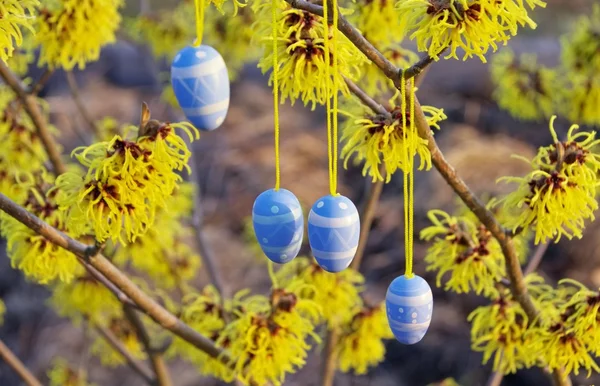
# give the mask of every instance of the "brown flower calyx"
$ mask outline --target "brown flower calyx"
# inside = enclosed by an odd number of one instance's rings
[[[280,310],[286,312],[291,312],[297,303],[297,298],[295,294],[286,291],[282,289],[274,289],[271,294],[271,304],[274,310]]]

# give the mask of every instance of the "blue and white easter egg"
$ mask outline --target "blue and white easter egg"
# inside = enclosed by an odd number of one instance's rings
[[[178,102],[188,120],[199,130],[210,131],[219,127],[225,119],[229,107],[230,91],[230,83],[227,69],[224,61],[220,54],[210,46],[201,45],[197,47],[188,46],[179,51],[175,57],[171,67],[171,83]]]
[[[388,322],[397,340],[402,343],[408,345],[417,343],[423,338],[426,333],[431,321],[433,306],[433,300],[431,288],[425,280],[419,276],[415,275],[410,279],[403,275],[394,279],[388,288],[386,296],[386,303]]]
[[[304,220],[301,206],[295,195],[286,189],[275,190],[271,189],[260,194],[255,201],[252,214],[253,226],[258,242],[266,256],[273,262],[281,264],[289,262],[296,257],[302,245],[304,230]]]
[[[315,202],[308,216],[308,235],[310,247],[317,262],[323,269],[329,272],[339,272],[347,268],[353,259],[358,246],[360,231],[360,221],[358,211],[351,200],[341,195],[335,196],[329,195],[321,198]]]

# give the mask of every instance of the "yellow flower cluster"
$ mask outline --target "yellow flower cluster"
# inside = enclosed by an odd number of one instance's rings
[[[214,287],[207,286],[199,293],[192,293],[183,297],[182,304],[181,319],[196,331],[208,337],[213,341],[217,341],[226,326],[225,316],[229,314],[233,306],[238,306],[242,304],[241,299],[247,292],[241,291],[235,295],[232,301],[223,305],[221,297]],[[178,355],[194,364],[202,374],[214,376],[227,382],[232,382],[235,378],[234,372],[219,360],[211,357],[207,354],[198,350],[195,346],[179,338],[175,338],[168,354],[171,356]],[[223,340],[219,344],[226,349],[230,346],[230,341]]]
[[[428,217],[433,225],[422,230],[420,237],[427,241],[435,240],[433,244],[429,247],[425,259],[428,271],[437,271],[436,285],[441,286],[443,275],[450,274],[444,288],[459,293],[473,292],[490,297],[498,296],[496,285],[506,275],[506,270],[503,255],[499,244],[485,227],[477,222],[465,216],[461,217],[453,217],[440,210],[433,210],[428,213]]]
[[[0,6],[0,61],[6,62],[13,54],[15,48],[20,46],[23,42],[23,37],[22,28],[28,29],[32,33],[34,32],[33,25],[32,26],[36,12],[36,8],[40,5],[38,0],[3,0]]]
[[[23,77],[27,74],[29,67],[35,60],[35,35],[28,34],[23,36],[23,40],[21,45],[15,48],[11,57],[6,62],[9,68],[18,76]],[[29,79],[25,79],[24,83],[29,82]]]
[[[574,236],[581,238],[586,219],[594,219],[594,211],[599,207],[596,198],[596,189],[600,167],[600,155],[594,152],[600,141],[595,138],[595,132],[576,132],[578,126],[574,125],[569,129],[566,141],[559,141],[553,125],[555,117],[550,120],[550,129],[555,144],[540,148],[533,160],[524,160],[531,163],[532,170],[526,177],[503,177],[505,181],[519,183],[518,189],[504,198],[504,206],[511,209],[519,207],[520,211],[505,224],[511,229],[533,227],[535,231],[535,243],[546,242],[549,238],[558,241],[563,235],[570,239]]]
[[[405,31],[398,24],[399,13],[395,6],[393,1],[383,0],[361,0],[356,3],[357,11],[351,15],[350,20],[362,34],[368,40],[376,46],[384,47],[403,40]]]
[[[496,86],[495,98],[501,108],[505,109],[514,117],[526,120],[533,120],[551,117],[558,90],[556,89],[557,75],[555,71],[544,66],[536,64],[536,54],[523,54],[518,60],[511,49],[505,49],[500,53],[494,56],[491,66],[492,79]]]
[[[17,201],[25,198],[26,192],[18,186],[18,175],[32,173],[39,171],[47,160],[46,154],[42,144],[28,115],[22,113],[16,101],[14,92],[6,86],[0,86],[0,111],[4,112],[0,116],[0,192]],[[49,126],[50,131],[55,133],[55,127]]]
[[[13,267],[23,271],[26,277],[40,284],[46,284],[57,280],[68,283],[73,279],[78,265],[76,257],[70,252],[50,242],[40,235],[23,224],[9,216],[0,216],[0,234],[7,239],[7,251]],[[26,197],[19,203],[31,213],[39,217],[52,226],[64,232],[66,228],[63,214],[58,210],[58,206],[55,200],[56,191],[53,191],[53,177],[43,171],[35,175],[22,175],[23,180],[19,184],[22,191],[27,192]]]
[[[328,78],[330,70],[326,69],[324,51],[324,28],[322,17],[300,10],[292,8],[283,0],[279,0],[280,10],[278,14],[277,44],[279,63],[279,84],[282,103],[289,99],[293,103],[298,99],[302,100],[305,105],[310,104],[313,110],[317,104],[324,104],[330,95],[327,95],[328,85],[336,84],[339,91],[344,95],[349,95],[349,90],[343,78],[346,77],[354,81],[360,76],[360,68],[366,61],[365,56],[341,33],[337,33],[337,52],[330,52],[331,61],[338,60],[339,71]],[[259,36],[266,36],[262,41],[264,48],[264,55],[258,65],[265,74],[273,65],[273,45],[270,1],[256,2],[255,9],[257,16],[256,28]],[[329,30],[330,36],[334,33],[330,25]],[[273,83],[273,72],[268,82]]]
[[[128,351],[133,358],[141,360],[147,359],[142,343],[138,339],[134,328],[126,318],[113,318],[108,321],[106,326]],[[126,363],[125,358],[118,352],[102,337],[98,335],[91,346],[91,351],[94,355],[98,356],[102,365],[110,367],[115,367]]]
[[[60,316],[71,318],[74,322],[78,323],[84,318],[93,322],[100,322],[110,317],[116,317],[120,316],[121,305],[118,299],[102,284],[95,279],[80,265],[76,269],[75,278],[69,283],[57,283],[52,290],[52,295],[49,302]]]
[[[375,307],[365,307],[356,314],[341,335],[336,347],[336,351],[339,362],[339,368],[344,372],[354,371],[357,375],[366,374],[368,368],[376,365],[383,361],[386,352],[383,339],[392,339],[394,336],[389,326],[385,310],[385,305],[383,303]]]
[[[118,249],[113,260],[118,264],[124,264],[130,261],[134,268],[145,273],[164,289],[171,289],[186,282],[195,277],[200,266],[200,258],[189,245],[184,242],[191,237],[192,233],[190,228],[182,224],[182,220],[189,216],[192,206],[193,185],[183,182],[167,201],[165,207],[157,210],[156,219],[153,226],[133,242]]]
[[[393,83],[376,65],[369,61],[361,67],[361,77],[358,83],[366,93],[374,97],[388,97],[394,94],[396,89]],[[418,58],[417,54],[408,49],[404,48],[399,44],[391,44],[386,46],[381,51],[384,56],[393,64],[399,68],[406,68],[417,62]]]
[[[327,325],[331,329],[350,323],[353,317],[363,304],[360,295],[365,278],[358,272],[352,269],[347,269],[334,275],[325,271],[313,260],[303,257],[298,257],[284,266],[276,274],[277,280],[283,287],[300,286],[301,290],[297,294],[300,298],[311,300],[321,307],[323,317]]]
[[[0,301],[0,325],[2,325],[4,321],[4,315],[6,311],[6,308],[4,303],[1,298]]]
[[[421,160],[419,170],[429,170],[431,166],[431,159],[426,140],[419,137],[417,133],[409,131],[407,135],[409,143],[404,142],[404,130],[410,126],[410,113],[403,114],[400,95],[398,91],[390,101],[386,109],[390,115],[389,117],[379,114],[375,114],[356,101],[351,102],[350,111],[345,113],[348,117],[343,127],[341,140],[344,144],[341,155],[345,161],[344,165],[347,169],[348,162],[353,155],[356,163],[364,161],[363,174],[371,176],[373,181],[385,180],[380,170],[381,165],[385,166],[386,182],[390,181],[392,176],[398,169],[405,170],[404,161],[410,148],[411,141],[416,152],[408,157],[418,155]],[[428,106],[422,106],[429,125],[439,129],[438,123],[446,117],[443,110]]]
[[[166,201],[172,194],[181,178],[176,172],[188,167],[187,162],[191,154],[182,138],[175,133],[175,129],[183,129],[191,140],[198,137],[198,131],[188,123],[167,124],[163,123],[150,135],[140,137],[134,141],[126,140],[117,135],[111,141],[96,143],[88,147],[78,148],[73,152],[80,163],[88,169],[85,175],[74,172],[65,173],[57,178],[56,184],[62,192],[56,197],[61,209],[67,212],[67,224],[71,232],[76,235],[86,234],[93,230],[97,240],[102,242],[108,239],[127,244],[146,232],[153,225],[157,209],[165,207]]]
[[[465,53],[463,59],[476,56],[486,63],[485,55],[491,47],[495,52],[499,44],[504,44],[517,33],[519,26],[528,26],[535,29],[536,25],[529,16],[527,6],[523,0],[400,0],[396,3],[400,13],[399,25],[406,27],[407,32],[412,32],[410,38],[415,39],[419,51],[425,51],[432,57],[437,60],[446,48],[450,51],[446,58],[453,58],[458,59],[457,51],[460,47]],[[527,0],[527,5],[531,8],[538,6],[546,6],[545,2],[540,0]]]
[[[568,85],[566,94],[562,103],[565,115],[573,121],[591,125],[600,126],[600,77],[600,57],[599,53],[600,45],[600,5],[595,4],[591,15],[582,17],[575,23],[576,29],[562,38],[562,71],[566,76]]]
[[[253,382],[261,385],[271,383],[277,386],[283,384],[286,373],[291,373],[305,364],[308,351],[311,347],[308,340],[311,336],[317,343],[321,340],[314,332],[314,326],[320,315],[320,307],[315,303],[309,300],[300,298],[293,293],[280,289],[274,289],[270,298],[256,296],[252,298],[252,302],[247,302],[245,309],[236,311],[237,319],[227,325],[217,342],[222,346],[226,341],[229,345],[229,351],[236,359],[235,370],[242,382],[246,384]]]
[[[87,377],[87,373],[81,369],[74,370],[64,358],[57,358],[52,363],[52,367],[48,372],[49,386],[94,386],[94,384],[88,382]]]
[[[37,43],[41,46],[39,66],[46,65],[50,68],[62,68],[68,72],[76,66],[80,69],[84,68],[87,62],[98,60],[102,46],[116,41],[115,34],[121,20],[119,9],[124,4],[123,0],[52,0],[41,9],[36,29],[37,33]]]

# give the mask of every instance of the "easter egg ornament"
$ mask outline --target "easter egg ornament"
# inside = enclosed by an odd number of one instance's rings
[[[338,139],[338,90],[336,82],[326,82],[327,94],[326,101],[328,149],[330,195],[322,197],[313,205],[308,217],[308,238],[312,253],[320,267],[329,272],[334,273],[342,271],[348,267],[354,258],[358,245],[360,233],[360,219],[356,207],[351,200],[337,193]],[[325,33],[324,50],[326,78],[330,79],[338,70],[338,55],[330,56],[330,44],[335,54],[338,30],[337,26],[338,14],[337,0],[332,0],[333,16],[332,36],[330,37],[329,26],[325,23]],[[328,21],[328,1],[323,2],[324,19]],[[333,64],[329,65],[332,58]],[[331,102],[333,96],[333,107]]]
[[[426,333],[431,321],[433,306],[433,300],[431,288],[425,280],[413,273],[413,252],[414,216],[414,158],[416,150],[415,140],[408,140],[408,130],[414,133],[415,127],[413,120],[415,108],[414,101],[414,78],[410,79],[410,124],[407,128],[406,87],[406,81],[402,80],[401,93],[402,107],[404,112],[403,117],[403,144],[409,151],[405,151],[403,177],[404,175],[404,211],[405,233],[405,255],[406,261],[405,274],[393,280],[388,288],[386,296],[386,306],[388,323],[396,339],[401,343],[409,345],[415,344],[422,340]],[[415,134],[412,138],[419,138]]]
[[[266,256],[274,263],[284,264],[294,259],[297,255],[302,244],[304,231],[304,220],[301,206],[295,195],[288,190],[280,188],[280,175],[279,112],[278,75],[279,65],[277,51],[276,26],[277,18],[276,12],[277,8],[277,0],[273,0],[273,91],[274,113],[275,172],[275,188],[265,191],[258,196],[254,203],[252,214],[253,226],[258,243]]]
[[[187,46],[177,53],[171,66],[171,83],[178,103],[188,120],[198,129],[204,131],[211,131],[222,125],[228,111],[230,96],[230,82],[226,65],[221,55],[212,47],[201,44],[203,31],[204,7],[204,0],[196,0],[196,13],[197,35],[196,43],[191,46]]]

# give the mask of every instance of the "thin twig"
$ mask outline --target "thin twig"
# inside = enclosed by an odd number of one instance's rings
[[[81,97],[77,83],[77,81],[72,71],[68,71],[66,74],[67,81],[69,86],[72,98],[76,106],[79,113],[82,117],[95,136],[98,137],[100,131],[96,123],[85,106]]]
[[[494,371],[491,375],[486,384],[486,386],[500,386],[504,377],[503,373],[498,371]]]
[[[30,117],[37,131],[37,133],[46,151],[46,152],[56,174],[61,174],[66,171],[66,167],[62,161],[60,152],[54,138],[49,131],[47,123],[37,102],[34,96],[28,94],[18,78],[11,71],[4,62],[0,61],[0,76],[4,81],[16,94],[23,104],[26,111]]]
[[[80,257],[88,260],[91,265],[125,294],[144,312],[160,325],[206,353],[213,358],[217,358],[226,365],[233,366],[233,362],[228,352],[217,346],[213,341],[197,332],[174,315],[145,293],[122,272],[101,254],[94,255],[89,251],[97,248],[82,243],[68,236],[46,223],[17,204],[4,195],[0,193],[0,209],[56,245],[68,250]]]
[[[191,180],[194,185],[194,205],[192,217],[192,225],[194,229],[195,236],[198,250],[206,268],[210,280],[213,285],[221,295],[221,299],[225,299],[229,297],[229,294],[224,292],[226,290],[224,286],[220,273],[217,269],[214,256],[204,236],[203,227],[203,218],[201,185],[196,160],[195,153],[193,150],[191,159],[192,165]]]
[[[33,96],[37,96],[42,90],[45,85],[51,77],[54,72],[54,70],[48,69],[46,69],[39,79],[33,86],[30,91],[29,94]]]
[[[532,273],[537,269],[543,258],[549,246],[549,243],[544,243],[539,245],[538,245],[524,271],[525,276]]]
[[[110,330],[96,324],[95,329],[109,345],[123,357],[130,368],[140,376],[147,383],[152,386],[156,384],[151,370],[143,363],[134,358],[128,350]]]
[[[142,321],[137,314],[135,310],[125,304],[123,309],[127,318],[135,329],[137,337],[141,341],[148,356],[149,356],[156,379],[157,386],[172,386],[173,384],[170,377],[168,368],[162,356],[161,352],[152,347],[151,340],[149,335]]]
[[[337,358],[335,354],[335,347],[337,343],[339,337],[339,333],[336,328],[334,328],[328,332],[327,340],[325,346],[325,359],[323,362],[321,376],[321,386],[332,386],[335,378],[336,367],[337,363]]]
[[[345,77],[344,78],[345,82],[352,93],[359,98],[359,99],[363,104],[371,109],[374,113],[389,116],[389,112],[379,103],[372,98],[363,90],[351,80]]]
[[[42,383],[38,380],[12,351],[0,339],[0,358],[6,362],[9,367],[13,369],[27,386],[42,386]]]

